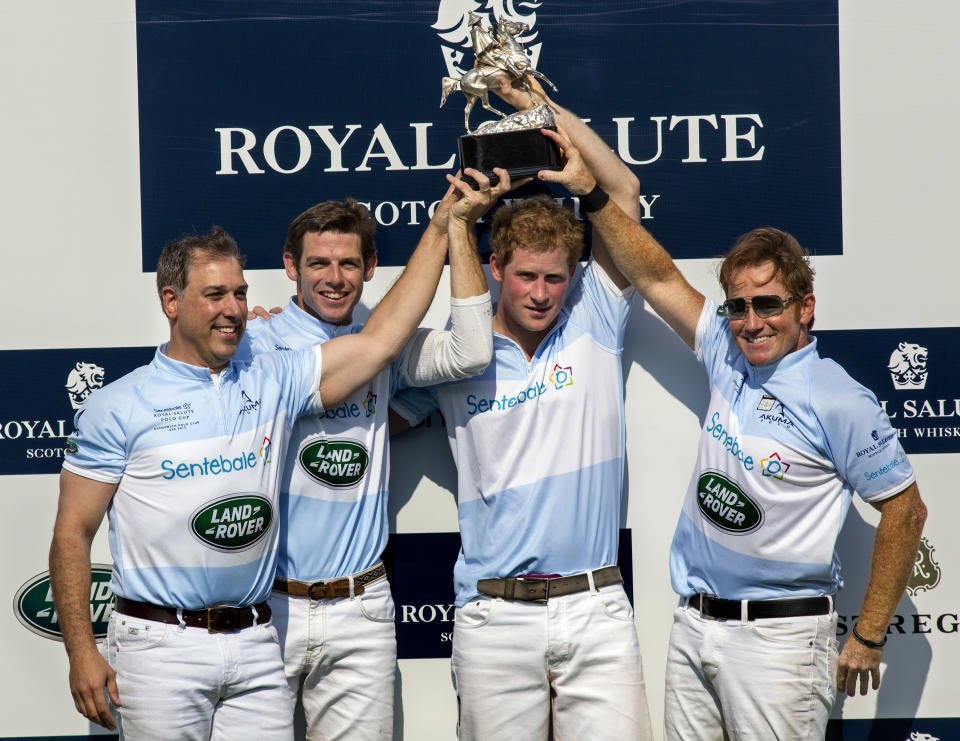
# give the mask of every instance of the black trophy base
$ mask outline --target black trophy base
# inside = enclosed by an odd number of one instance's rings
[[[469,134],[459,138],[459,148],[461,167],[479,170],[490,179],[492,185],[496,185],[500,179],[492,172],[495,167],[506,169],[513,180],[533,175],[542,170],[562,170],[563,160],[556,143],[542,134],[539,128],[484,134]],[[479,185],[471,178],[463,175],[463,180],[476,189]],[[555,131],[557,127],[543,127]]]

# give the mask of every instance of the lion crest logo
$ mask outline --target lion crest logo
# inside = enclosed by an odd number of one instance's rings
[[[914,596],[920,592],[931,590],[937,586],[941,578],[941,570],[933,555],[935,550],[926,537],[922,537],[916,557],[913,570],[907,585],[907,591],[910,596]]]
[[[75,366],[68,374],[66,386],[72,409],[80,409],[88,396],[95,390],[103,387],[104,377],[104,369],[92,363],[77,362]]]
[[[915,343],[901,342],[891,355],[888,366],[895,389],[900,390],[921,390],[925,388],[927,377],[927,361],[928,349]]]
[[[441,51],[449,77],[461,78],[471,69],[473,55],[469,21],[471,13],[481,16],[488,27],[504,19],[528,25],[530,31],[516,39],[524,48],[531,62],[531,66],[536,69],[541,47],[540,43],[531,44],[539,34],[533,29],[536,22],[536,12],[543,0],[440,0],[436,22],[432,26],[441,41]],[[518,6],[529,12],[519,12]]]

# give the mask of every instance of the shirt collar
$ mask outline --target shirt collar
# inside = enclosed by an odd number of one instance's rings
[[[767,381],[776,373],[788,373],[806,363],[808,359],[817,356],[817,339],[810,335],[808,344],[801,348],[787,354],[776,362],[761,366],[755,366],[747,362],[748,374],[752,380],[762,383]]]

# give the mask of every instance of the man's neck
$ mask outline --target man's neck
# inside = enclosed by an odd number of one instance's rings
[[[494,316],[492,324],[493,330],[517,343],[523,351],[528,361],[532,358],[543,339],[551,332],[555,325],[555,320],[547,329],[537,332],[532,332],[525,329],[516,322],[512,322],[498,311]]]

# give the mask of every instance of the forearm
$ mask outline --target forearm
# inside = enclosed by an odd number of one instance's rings
[[[639,220],[639,201],[640,187],[638,179],[629,168],[589,125],[574,113],[550,100],[550,105],[554,111],[558,125],[567,135],[573,144],[579,151],[585,163],[601,188],[609,194],[626,215],[635,220]]]
[[[405,351],[404,374],[412,386],[426,386],[476,375],[486,368],[492,357],[492,307],[489,292],[481,296],[459,299],[451,298],[451,331],[421,330],[411,341]]]
[[[371,357],[381,368],[396,358],[425,315],[434,297],[442,272],[447,250],[447,235],[431,224],[424,233],[400,277],[380,302],[367,321],[361,334],[370,341],[369,351],[375,354]]]
[[[693,347],[696,328],[705,298],[688,283],[666,251],[649,232],[611,200],[601,209],[588,215],[596,235],[602,239],[607,253],[617,269],[688,346]]]
[[[914,567],[921,534],[926,515],[926,509],[916,492],[916,486],[912,485],[910,489],[897,496],[907,498],[902,502],[891,502],[889,507],[884,507],[875,535],[871,560],[871,570],[857,623],[857,631],[864,638],[878,642],[882,641]]]
[[[450,268],[450,297],[459,299],[482,295],[488,292],[487,282],[480,263],[473,225],[460,218],[450,218],[448,232],[448,245]]]
[[[71,660],[77,655],[96,649],[90,617],[90,590],[91,580],[90,549],[91,539],[82,534],[55,529],[54,537],[51,546],[49,560],[51,583],[55,605],[67,653]]]

